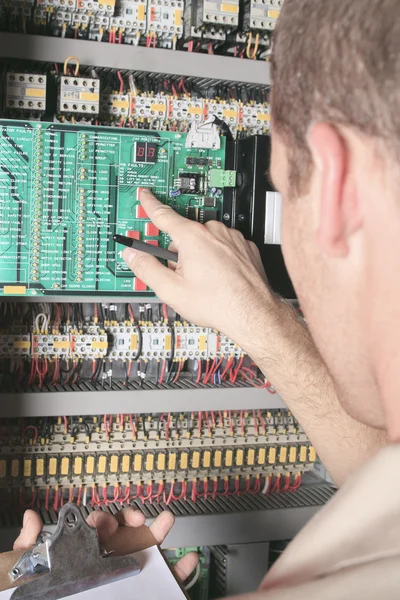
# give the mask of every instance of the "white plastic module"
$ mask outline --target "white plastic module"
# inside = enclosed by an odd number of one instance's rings
[[[26,111],[37,111],[44,112],[46,108],[46,91],[47,79],[46,75],[41,74],[19,73],[8,73],[6,80],[6,107],[9,109],[14,109]]]
[[[89,77],[81,77],[61,76],[59,99],[59,111],[62,113],[74,113],[95,115],[99,113],[100,101],[100,80]]]

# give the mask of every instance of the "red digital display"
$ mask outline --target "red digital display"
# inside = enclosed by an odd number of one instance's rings
[[[135,155],[135,162],[150,163],[156,163],[157,159],[157,145],[153,143],[143,142],[136,142]]]

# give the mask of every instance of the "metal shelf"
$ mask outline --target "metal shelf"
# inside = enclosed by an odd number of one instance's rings
[[[63,63],[66,58],[71,55],[77,55],[82,65],[103,67],[124,70],[137,70],[150,72],[239,82],[263,85],[270,85],[271,81],[270,66],[266,61],[256,61],[213,55],[149,48],[136,46],[112,44],[61,38],[0,32],[0,57],[4,58]]]
[[[175,524],[162,547],[183,547],[240,544],[292,539],[335,493],[335,488],[328,484],[303,485],[296,493],[274,494],[268,497],[262,495],[209,499],[198,499],[195,505],[192,501],[176,501],[167,506],[163,503],[143,504],[135,500],[131,505],[145,514],[149,523],[163,510],[171,510],[176,516]],[[0,529],[0,552],[9,550],[21,527],[21,516],[17,517],[4,511],[1,517],[2,525]],[[41,511],[45,530],[54,531],[57,515],[54,510]],[[118,504],[112,504],[102,510],[114,514],[122,507]],[[94,509],[88,506],[83,509],[85,516]]]
[[[154,389],[134,389],[107,389],[81,391],[76,385],[76,391],[50,391],[46,389],[29,392],[9,392],[0,394],[0,418],[31,417],[50,417],[66,414],[70,416],[100,414],[156,413],[165,412],[209,411],[214,410],[266,409],[285,408],[284,403],[278,394],[271,395],[266,390],[244,387],[207,387],[203,388],[170,386],[163,389],[154,385]]]

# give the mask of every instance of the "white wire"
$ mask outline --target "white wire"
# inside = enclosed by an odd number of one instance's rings
[[[48,317],[43,313],[39,313],[36,317],[35,322],[37,332],[38,331],[42,333],[43,333],[47,331],[48,321]],[[39,319],[42,319],[42,325],[40,328],[39,323]]]
[[[185,587],[185,591],[187,591],[193,587],[197,582],[200,576],[201,569],[200,562],[197,565],[195,574],[193,578]]]
[[[137,88],[135,84],[135,81],[133,75],[129,75],[128,80],[131,93],[136,94],[137,94]]]
[[[262,491],[262,494],[267,494],[269,487],[271,481],[269,477],[267,477],[266,480],[264,487]]]
[[[85,485],[84,488],[82,503],[84,507],[85,506],[86,508],[87,500],[87,488]]]

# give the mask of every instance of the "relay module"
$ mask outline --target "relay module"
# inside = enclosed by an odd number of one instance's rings
[[[221,218],[223,189],[235,185],[235,172],[225,170],[225,138],[215,135],[202,144],[196,140],[191,144],[190,133],[143,131],[124,128],[111,128],[70,124],[1,120],[0,125],[0,267],[1,295],[25,295],[35,296],[72,294],[127,296],[148,293],[145,285],[133,275],[120,257],[120,248],[111,238],[115,232],[165,247],[169,245],[169,238],[149,221],[137,198],[140,188],[150,188],[161,201],[170,205],[180,214],[203,223]]]

